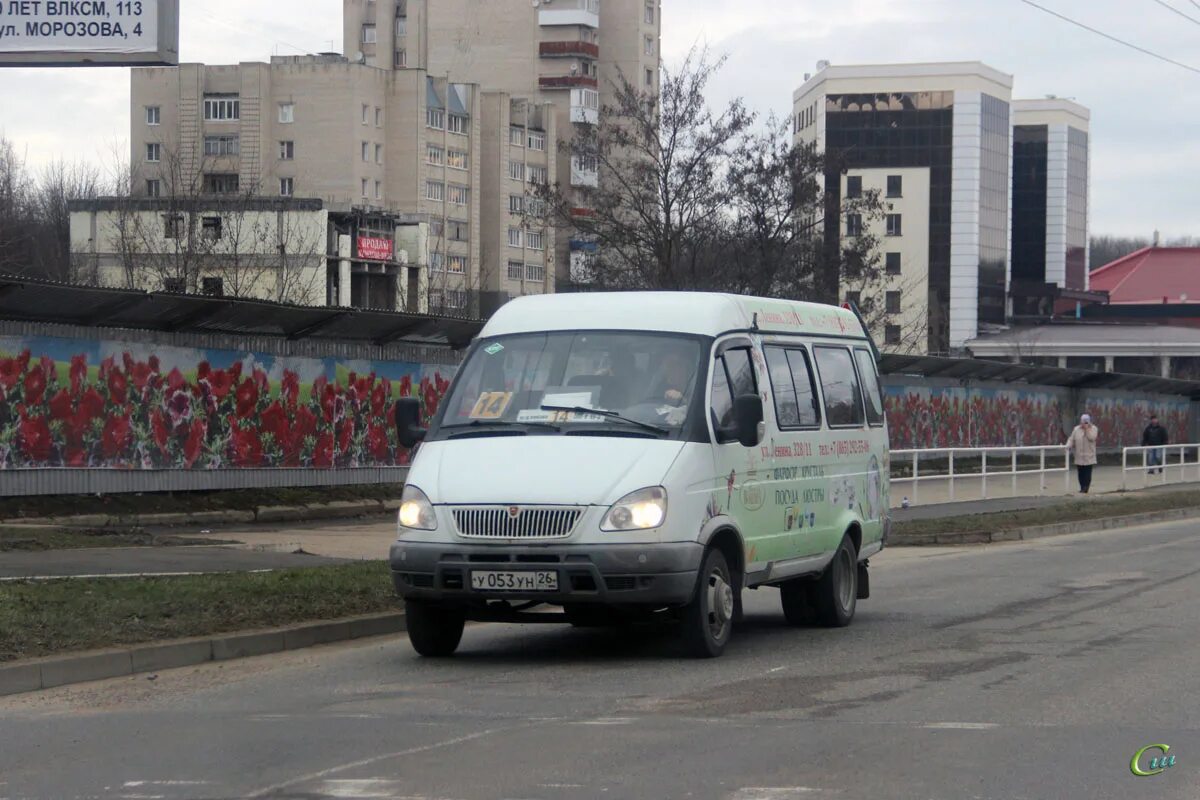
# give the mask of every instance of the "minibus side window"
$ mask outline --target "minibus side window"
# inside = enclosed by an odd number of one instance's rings
[[[749,349],[732,349],[725,352],[723,356],[726,362],[734,397],[750,394],[757,395],[758,391],[757,381]]]
[[[787,428],[799,427],[801,423],[793,377],[786,352],[781,348],[768,346],[765,351],[769,375],[773,391],[778,426],[782,429]]]
[[[723,356],[717,356],[714,360],[712,366],[711,399],[710,413],[715,434],[719,442],[724,441],[720,432],[733,424],[734,413],[733,408],[733,399]]]
[[[884,409],[878,377],[873,356],[868,351],[857,348],[854,352],[866,400],[866,417],[869,424],[873,426],[883,425],[884,420]]]
[[[818,427],[820,423],[820,413],[815,384],[810,363],[807,352],[802,349],[788,349],[787,356],[790,366],[797,395],[797,405],[801,427]]]
[[[858,427],[864,424],[863,400],[855,367],[849,350],[841,347],[818,346],[813,348],[816,360],[825,403],[826,414],[830,427]]]

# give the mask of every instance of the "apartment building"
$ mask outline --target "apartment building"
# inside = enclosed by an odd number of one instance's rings
[[[330,212],[328,301],[335,304],[423,310],[428,307],[464,310],[486,283],[481,263],[481,92],[478,86],[416,70],[377,69],[332,53],[217,66],[198,64],[132,70],[131,140],[135,195],[154,197],[275,196],[320,199]],[[411,231],[413,225],[428,227],[425,233]]]
[[[658,92],[661,19],[659,0],[389,0],[344,0],[344,50],[353,59],[380,68],[425,70],[432,75],[450,74],[492,90],[552,107],[557,140],[551,137],[549,146],[562,157],[556,158],[549,177],[561,187],[569,187],[580,210],[588,207],[587,191],[601,180],[595,161],[569,153],[573,126],[595,124],[614,83],[622,76],[652,92]],[[586,272],[586,258],[595,246],[560,229],[553,249],[547,249],[547,278],[570,284],[573,263],[577,274]],[[566,142],[566,150],[554,145]]]
[[[884,306],[892,314],[876,333],[887,346],[916,341],[925,346],[913,348],[938,353],[958,350],[982,331],[1005,325],[1010,238],[1011,106],[1012,77],[979,62],[835,67],[822,61],[794,94],[794,137],[798,143],[812,143],[831,157],[825,181],[839,199],[874,188],[882,194],[886,212],[877,232],[884,242],[885,284],[873,290],[886,293]],[[826,242],[840,243],[842,237],[856,235],[864,221],[832,217],[826,220]]]
[[[1013,203],[1011,292],[1014,316],[1046,317],[1053,312],[1056,300],[1085,299],[1089,288],[1089,246],[1090,110],[1068,99],[1050,98],[1013,101]]]

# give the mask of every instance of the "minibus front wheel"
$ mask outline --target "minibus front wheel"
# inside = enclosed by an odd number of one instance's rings
[[[464,609],[450,608],[416,600],[407,600],[405,604],[406,625],[410,642],[419,655],[430,657],[444,657],[453,655],[462,639],[466,616]]]
[[[697,589],[690,603],[681,610],[682,634],[685,649],[690,655],[702,658],[711,658],[722,654],[731,636],[737,603],[738,588],[734,583],[725,555],[718,548],[710,548],[706,554],[701,567]]]

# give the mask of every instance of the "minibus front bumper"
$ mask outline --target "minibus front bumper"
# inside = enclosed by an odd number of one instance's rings
[[[693,596],[705,549],[698,543],[575,545],[493,545],[409,542],[401,539],[391,546],[390,563],[396,592],[405,599],[446,600],[460,602],[499,600],[556,604],[582,604],[670,606],[687,604]],[[555,589],[539,591],[472,588],[472,573],[498,572],[512,573],[552,573],[556,576]]]

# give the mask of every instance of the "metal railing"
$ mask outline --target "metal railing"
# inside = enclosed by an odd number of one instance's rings
[[[911,505],[919,502],[921,484],[933,481],[944,481],[948,483],[948,502],[956,502],[956,485],[967,481],[979,483],[980,497],[971,499],[988,499],[989,478],[993,487],[1007,476],[1009,485],[1009,496],[1017,496],[1018,479],[1030,476],[1041,476],[1039,483],[1039,494],[1044,494],[1047,487],[1047,475],[1062,473],[1065,491],[1070,489],[1070,449],[1064,445],[985,447],[967,447],[891,450],[892,471],[911,465],[911,475],[890,476],[891,485],[912,483]],[[964,461],[978,461],[978,471],[965,471],[961,468]],[[939,461],[938,467],[927,467],[924,475],[921,471],[922,459]],[[1047,456],[1062,460],[1062,466],[1047,466]],[[1022,466],[1022,455],[1027,463],[1036,457],[1036,466]],[[1000,456],[1008,456],[1001,461],[996,460]]]
[[[1142,487],[1150,485],[1152,471],[1157,470],[1155,483],[1186,482],[1192,476],[1191,480],[1200,481],[1200,444],[1192,443],[1171,445],[1127,447],[1122,448],[1122,490],[1129,489],[1129,476],[1131,472],[1142,472]],[[1151,453],[1156,450],[1161,454],[1160,463],[1152,463]],[[1189,451],[1195,451],[1196,460],[1188,461]],[[1178,454],[1178,461],[1171,463],[1172,454]]]

